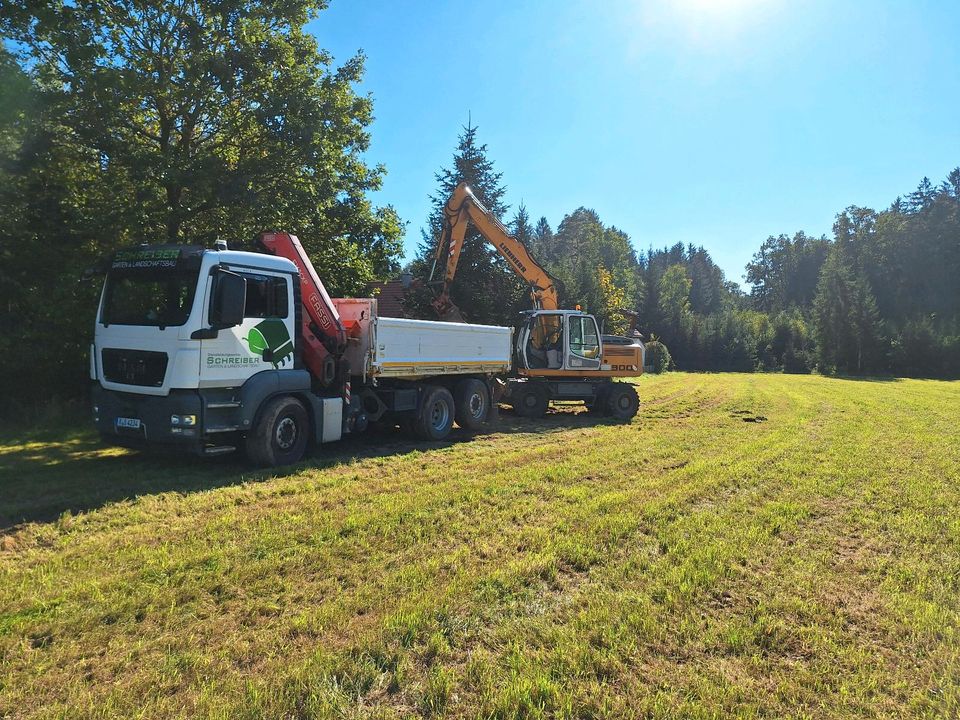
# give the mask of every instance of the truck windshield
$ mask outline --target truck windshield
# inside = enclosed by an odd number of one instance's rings
[[[105,325],[113,324],[163,327],[183,325],[188,319],[193,302],[199,272],[172,270],[168,271],[111,273],[107,278],[104,301],[100,321]]]

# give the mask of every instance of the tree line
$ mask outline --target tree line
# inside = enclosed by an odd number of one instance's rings
[[[936,186],[925,177],[916,190],[880,211],[852,206],[838,213],[831,237],[815,237],[802,232],[767,237],[745,268],[746,290],[726,277],[703,246],[681,244],[637,253],[626,231],[605,223],[595,211],[581,206],[564,217],[554,231],[545,217],[533,222],[528,208],[521,205],[509,219],[509,228],[556,279],[563,307],[581,306],[598,317],[607,333],[623,333],[637,317],[637,328],[647,340],[657,339],[668,347],[674,368],[689,370],[781,371],[954,377],[960,374],[960,167]],[[528,293],[496,251],[472,228],[467,235],[452,298],[472,322],[514,323],[517,312],[529,306]],[[467,181],[481,200],[502,218],[507,214],[502,174],[496,171],[473,125],[462,132],[451,166],[438,172],[432,212],[410,271],[426,280],[430,277],[445,200],[460,181]],[[425,284],[410,301],[411,310],[429,318],[429,286]]]
[[[304,26],[327,6],[325,0],[195,0],[189,3],[142,2],[72,3],[55,0],[8,0],[0,5],[0,352],[4,359],[0,393],[3,402],[83,394],[98,286],[77,280],[103,254],[125,245],[164,242],[209,245],[220,238],[241,249],[265,228],[298,233],[332,294],[357,295],[370,281],[390,278],[400,269],[404,224],[391,206],[375,206],[368,195],[380,187],[386,168],[366,161],[373,100],[355,89],[363,74],[362,53],[337,65]],[[584,206],[568,213],[555,228],[522,205],[510,214],[503,180],[472,125],[461,134],[450,166],[440,170],[418,253],[408,266],[423,281],[429,277],[444,202],[463,179],[554,274],[565,306],[580,305],[600,318],[606,332],[626,332],[633,311],[644,336],[661,338],[681,369],[956,375],[960,360],[960,234],[960,170],[937,186],[927,181],[883,211],[851,207],[839,214],[832,237],[768,237],[745,270],[749,291],[728,280],[703,247],[679,245],[637,253],[629,235]],[[470,229],[452,297],[471,321],[512,324],[530,296],[499,255]],[[424,283],[409,301],[411,310],[429,318],[430,286]]]

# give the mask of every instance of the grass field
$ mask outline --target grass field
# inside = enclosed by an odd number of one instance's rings
[[[6,433],[0,445],[0,717],[380,718],[433,716],[483,718],[958,717],[960,697],[960,382],[839,380],[812,376],[672,374],[640,380],[641,413],[629,427],[597,422],[567,409],[534,424],[504,414],[497,433],[433,444],[412,444],[391,433],[349,441],[283,474],[250,472],[235,461],[156,460],[99,448],[86,429]]]

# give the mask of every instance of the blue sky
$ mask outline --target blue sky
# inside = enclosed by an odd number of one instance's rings
[[[732,280],[742,281],[743,266],[768,235],[786,232],[829,233],[835,214],[849,204],[883,207],[913,188],[925,174],[938,183],[960,160],[960,0],[886,2],[759,0],[530,0],[441,3],[424,1],[336,0],[309,27],[340,62],[362,49],[367,56],[367,74],[360,90],[373,94],[376,118],[368,160],[385,165],[389,173],[375,201],[392,204],[407,222],[407,256],[416,251],[438,168],[447,166],[469,113],[506,184],[511,211],[522,201],[535,219],[544,214],[553,226],[579,206],[593,207],[604,221],[627,232],[638,249],[690,242],[704,245]]]

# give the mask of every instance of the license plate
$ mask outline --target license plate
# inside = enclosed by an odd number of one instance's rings
[[[141,426],[141,420],[137,418],[132,418],[118,417],[115,422],[117,428],[139,430]]]

